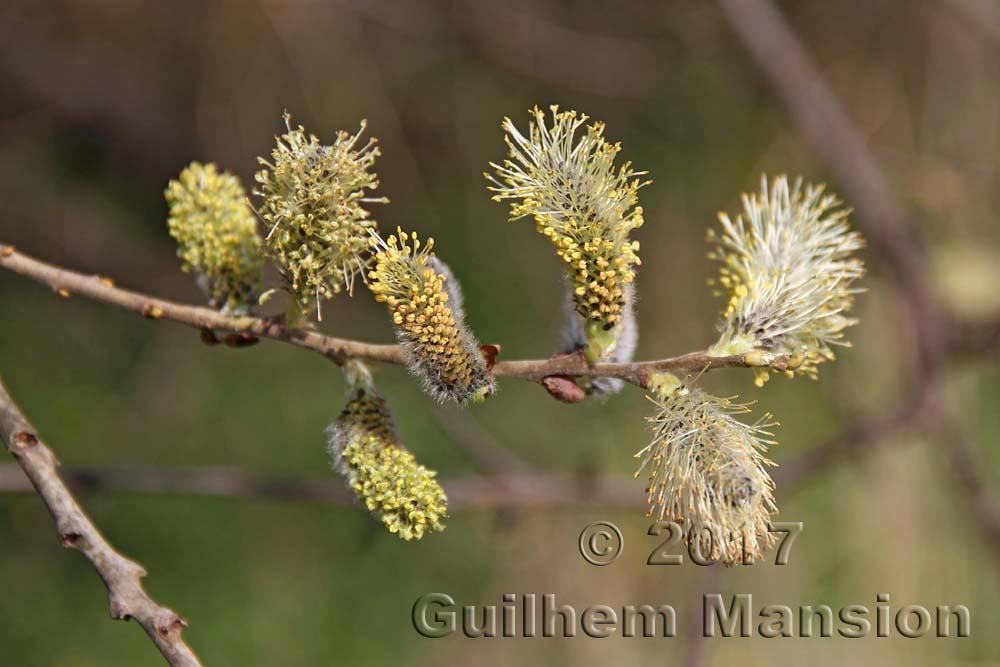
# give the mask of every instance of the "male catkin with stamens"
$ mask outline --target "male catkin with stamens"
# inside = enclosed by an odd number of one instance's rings
[[[651,399],[656,406],[656,414],[648,420],[653,431],[653,441],[635,455],[642,460],[636,477],[645,470],[649,477],[648,496],[650,517],[678,522],[685,530],[684,537],[687,542],[697,541],[702,557],[730,565],[754,562],[775,539],[767,530],[771,515],[777,512],[772,493],[773,483],[765,467],[773,464],[763,454],[774,439],[768,429],[775,424],[768,414],[753,424],[743,423],[734,416],[750,411],[748,406],[712,396],[699,389],[689,388],[673,375],[663,374],[654,379],[655,391]]]
[[[442,519],[447,515],[447,497],[435,478],[436,473],[418,464],[415,458],[402,444],[397,434],[387,402],[375,389],[368,371],[360,362],[350,361],[345,374],[349,375],[348,402],[328,429],[329,449],[335,467],[346,479],[349,486],[370,512],[384,523],[390,532],[405,540],[421,539],[426,532],[444,530]]]
[[[580,321],[569,326],[582,329],[588,362],[608,361],[617,346],[630,347],[624,338],[636,336],[630,310],[634,294],[632,286],[638,261],[638,242],[630,239],[630,233],[643,224],[643,210],[637,203],[637,191],[649,182],[638,178],[647,172],[636,172],[628,162],[614,166],[621,145],[604,139],[604,123],[589,124],[578,137],[577,132],[589,117],[552,106],[552,127],[547,124],[544,112],[536,107],[532,110],[527,135],[521,133],[508,117],[502,122],[509,154],[502,164],[490,163],[496,174],[486,174],[494,200],[512,199],[510,220],[533,215],[538,231],[549,238],[566,267],[574,310]],[[631,360],[631,349],[628,355],[619,355],[616,361]]]
[[[183,260],[183,271],[195,273],[212,306],[231,312],[246,312],[260,291],[262,262],[261,239],[257,231],[257,222],[247,202],[246,194],[237,177],[225,171],[220,173],[216,165],[193,162],[176,179],[169,182],[165,195],[169,207],[168,230],[178,244],[178,256]]]
[[[743,210],[734,220],[724,213],[720,214],[721,233],[710,229],[708,239],[717,246],[709,256],[722,264],[717,282],[729,298],[720,327],[722,336],[710,352],[722,356],[757,350],[796,357],[797,371],[815,378],[819,364],[835,358],[831,345],[850,345],[844,339],[844,329],[857,323],[847,315],[859,290],[852,284],[864,274],[863,262],[852,255],[865,245],[861,235],[848,226],[848,212],[834,195],[824,193],[824,186],[803,185],[800,178],[790,185],[786,176],[777,177],[770,187],[764,175],[759,194],[743,195]],[[761,384],[770,376],[766,368],[758,371],[756,383]]]
[[[258,185],[253,193],[262,199],[257,211],[266,226],[265,249],[280,273],[284,288],[291,295],[294,319],[303,319],[316,312],[321,319],[321,302],[345,290],[352,291],[355,277],[366,269],[370,261],[370,231],[377,226],[364,204],[388,202],[387,198],[367,196],[380,184],[372,166],[380,152],[374,138],[359,146],[360,137],[366,126],[365,120],[356,134],[339,131],[332,145],[322,145],[317,137],[306,133],[302,125],[292,130],[290,114],[284,116],[287,133],[278,138],[270,160],[257,158],[263,168],[254,175]]]
[[[433,238],[422,245],[416,234],[400,231],[386,240],[372,237],[376,249],[374,267],[370,273],[368,286],[378,300],[385,303],[392,317],[398,340],[406,348],[410,372],[422,380],[425,389],[439,401],[452,401],[460,404],[483,400],[495,391],[495,382],[480,351],[478,343],[465,324],[460,289],[450,270],[432,254]]]

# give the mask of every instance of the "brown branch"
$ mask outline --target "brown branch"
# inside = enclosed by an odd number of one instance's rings
[[[109,278],[78,273],[37,260],[6,245],[0,245],[0,267],[4,268],[49,286],[60,295],[67,297],[76,294],[138,313],[148,318],[169,320],[207,331],[225,331],[244,336],[262,337],[289,343],[319,353],[339,364],[351,357],[380,362],[405,365],[407,360],[404,349],[397,345],[375,344],[333,337],[314,330],[290,328],[275,320],[250,316],[229,316],[209,308],[182,304],[116,287]],[[494,375],[538,382],[550,375],[619,377],[642,388],[651,374],[660,372],[691,373],[709,369],[759,366],[759,354],[712,357],[705,350],[675,357],[645,362],[588,364],[581,354],[563,355],[551,359],[499,361],[491,368]],[[769,364],[778,370],[786,370],[791,362],[788,356],[778,355]]]
[[[65,547],[77,549],[86,556],[102,578],[109,592],[109,607],[112,618],[120,620],[134,619],[139,623],[170,665],[181,667],[199,667],[201,663],[181,636],[187,623],[173,611],[158,604],[143,589],[141,579],[147,574],[142,566],[119,553],[104,538],[71,493],[57,471],[58,461],[50,449],[40,441],[36,431],[13,402],[2,382],[0,382],[0,437],[52,515],[55,522],[61,544]]]

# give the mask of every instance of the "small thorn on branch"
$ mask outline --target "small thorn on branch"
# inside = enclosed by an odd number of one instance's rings
[[[110,604],[109,610],[111,618],[114,620],[120,620],[127,621],[131,619],[132,615],[129,606],[124,601],[118,600],[113,600]]]
[[[188,626],[187,622],[178,615],[174,614],[167,622],[158,624],[156,628],[157,630],[162,636],[167,637],[173,632],[180,635],[180,632]]]
[[[12,245],[4,245],[0,247],[0,258],[5,258],[11,256],[15,251],[15,247]]]
[[[142,309],[142,316],[151,319],[160,319],[164,314],[163,308],[155,304],[145,304]]]

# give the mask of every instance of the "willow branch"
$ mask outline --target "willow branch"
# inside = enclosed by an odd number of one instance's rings
[[[403,365],[407,363],[406,351],[399,345],[375,344],[333,337],[310,329],[291,328],[274,319],[227,315],[206,307],[181,304],[115,286],[109,278],[79,273],[41,261],[18,251],[11,246],[0,246],[0,267],[47,285],[65,298],[75,294],[138,313],[148,318],[169,320],[206,331],[223,331],[244,336],[267,338],[292,344],[318,353],[339,364],[349,358]],[[594,376],[619,378],[639,386],[644,386],[650,374],[664,372],[681,374],[719,368],[760,366],[759,354],[712,357],[704,350],[670,358],[641,362],[588,364],[581,354],[570,354],[549,359],[500,361],[491,368],[495,376],[537,381],[550,376]],[[777,355],[768,361],[771,367],[781,370],[787,369],[791,361],[787,355]]]
[[[140,581],[147,574],[143,567],[115,550],[94,525],[67,487],[57,470],[58,462],[54,454],[39,438],[36,431],[13,402],[4,385],[0,381],[0,437],[50,512],[55,522],[60,541],[64,547],[76,549],[85,555],[102,578],[109,592],[109,607],[112,618],[120,620],[134,619],[139,623],[170,665],[177,667],[199,667],[201,663],[181,636],[187,623],[173,611],[160,605],[145,592]]]

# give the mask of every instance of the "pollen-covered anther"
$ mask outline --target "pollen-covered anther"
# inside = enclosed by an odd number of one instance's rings
[[[425,388],[439,400],[450,400],[460,403],[483,400],[495,391],[495,383],[477,341],[465,326],[461,290],[449,268],[432,254],[433,238],[422,244],[416,234],[400,231],[386,240],[372,237],[376,249],[374,267],[370,273],[368,286],[377,300],[386,304],[395,326],[397,338],[407,351],[410,371],[423,380]]]
[[[306,133],[302,125],[292,130],[290,114],[285,113],[287,133],[277,138],[270,160],[257,158],[263,168],[254,175],[258,186],[253,193],[261,198],[258,213],[266,227],[265,250],[276,264],[286,290],[293,298],[303,316],[319,311],[322,300],[329,299],[344,290],[352,291],[355,277],[366,270],[370,261],[369,231],[376,227],[365,204],[387,202],[387,198],[367,196],[380,184],[373,170],[375,160],[380,153],[374,138],[361,145],[360,138],[367,125],[363,120],[357,133],[338,132],[332,145],[322,145],[317,137]]]
[[[199,284],[204,290],[213,306],[230,311],[245,312],[256,298],[261,286],[261,239],[257,231],[257,222],[247,202],[246,194],[237,177],[227,172],[219,172],[215,165],[193,162],[168,184],[165,195],[169,208],[168,228],[171,235],[177,242],[183,270],[197,274]],[[110,279],[101,279],[107,284],[111,287]]]

